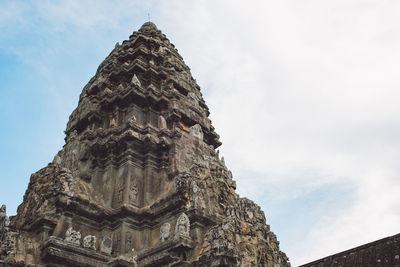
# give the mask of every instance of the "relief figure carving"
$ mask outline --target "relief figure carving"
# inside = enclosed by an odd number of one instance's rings
[[[129,190],[130,188],[129,195],[129,200],[130,204],[137,204],[138,196],[138,189],[136,184],[132,177],[130,181],[130,185]]]
[[[105,253],[107,254],[111,254],[112,248],[112,241],[110,237],[106,236],[104,236],[101,243],[100,247],[100,251]]]
[[[190,222],[188,216],[184,213],[182,213],[179,217],[176,223],[175,231],[175,235],[178,236],[184,236],[189,237],[190,229]]]
[[[133,114],[128,120],[128,125],[132,127],[136,124],[137,120],[135,116]]]
[[[170,223],[164,223],[160,228],[160,241],[162,242],[166,240],[170,237]]]
[[[74,228],[70,227],[69,227],[65,234],[65,241],[73,243],[77,245],[80,245],[81,235],[82,234],[78,231],[72,229]]]
[[[89,236],[85,236],[83,240],[83,247],[88,248],[90,248],[96,250],[96,240],[97,240],[96,236],[88,235]]]
[[[123,201],[124,182],[122,181],[120,181],[116,183],[115,191],[114,196],[114,203],[119,204],[121,204]]]
[[[199,209],[203,210],[206,209],[206,204],[205,206],[204,200],[202,196],[203,196],[203,192],[204,190],[198,186],[197,185],[194,181],[193,184],[193,197],[194,207],[195,209]]]

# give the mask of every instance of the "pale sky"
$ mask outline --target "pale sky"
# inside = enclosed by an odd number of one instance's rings
[[[400,115],[400,78],[400,2],[393,0],[346,0],[214,1],[210,0],[126,1],[4,1],[0,1],[0,151],[0,203],[7,204],[9,216],[15,214],[29,182],[29,176],[48,164],[64,143],[64,131],[70,114],[77,105],[80,92],[116,43],[126,39],[146,21],[149,12],[152,20],[177,48],[200,86],[211,113],[211,119],[223,142],[221,153],[237,184],[240,195],[252,199],[262,207],[272,230],[277,234],[281,247],[295,266],[400,232]]]

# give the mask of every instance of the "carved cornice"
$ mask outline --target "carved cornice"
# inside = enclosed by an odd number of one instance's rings
[[[45,261],[49,261],[61,262],[65,264],[70,264],[74,266],[80,266],[83,261],[89,266],[106,266],[106,264],[111,261],[112,258],[94,250],[77,246],[69,243],[57,237],[52,236],[43,244],[42,251],[42,257]]]

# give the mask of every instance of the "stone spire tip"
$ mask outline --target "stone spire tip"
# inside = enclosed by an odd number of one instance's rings
[[[142,25],[140,29],[143,30],[150,30],[150,29],[154,30],[158,30],[156,25],[152,22],[148,21],[149,22],[146,22]]]

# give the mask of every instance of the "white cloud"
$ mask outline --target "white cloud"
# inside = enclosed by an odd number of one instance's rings
[[[174,10],[164,6],[169,28],[179,33],[171,39],[181,51],[205,93],[217,131],[221,134],[227,163],[234,173],[241,173],[243,177],[237,177],[240,192],[261,199],[266,194],[284,198],[302,198],[317,188],[347,184],[352,188],[350,202],[345,207],[332,205],[336,211],[320,211],[313,224],[298,229],[307,233],[306,240],[283,240],[283,247],[296,265],[398,232],[400,214],[396,211],[400,203],[397,161],[400,147],[396,137],[399,132],[399,117],[400,83],[397,78],[400,59],[399,3],[392,1],[337,1],[333,2],[309,1],[252,1],[244,3],[237,1],[202,2],[197,4],[175,1]],[[274,188],[286,188],[287,192],[272,192]],[[188,31],[194,34],[189,41],[185,40]],[[251,177],[254,171],[265,176],[259,175]],[[268,204],[262,207],[268,212]],[[294,220],[291,227],[297,227]]]

